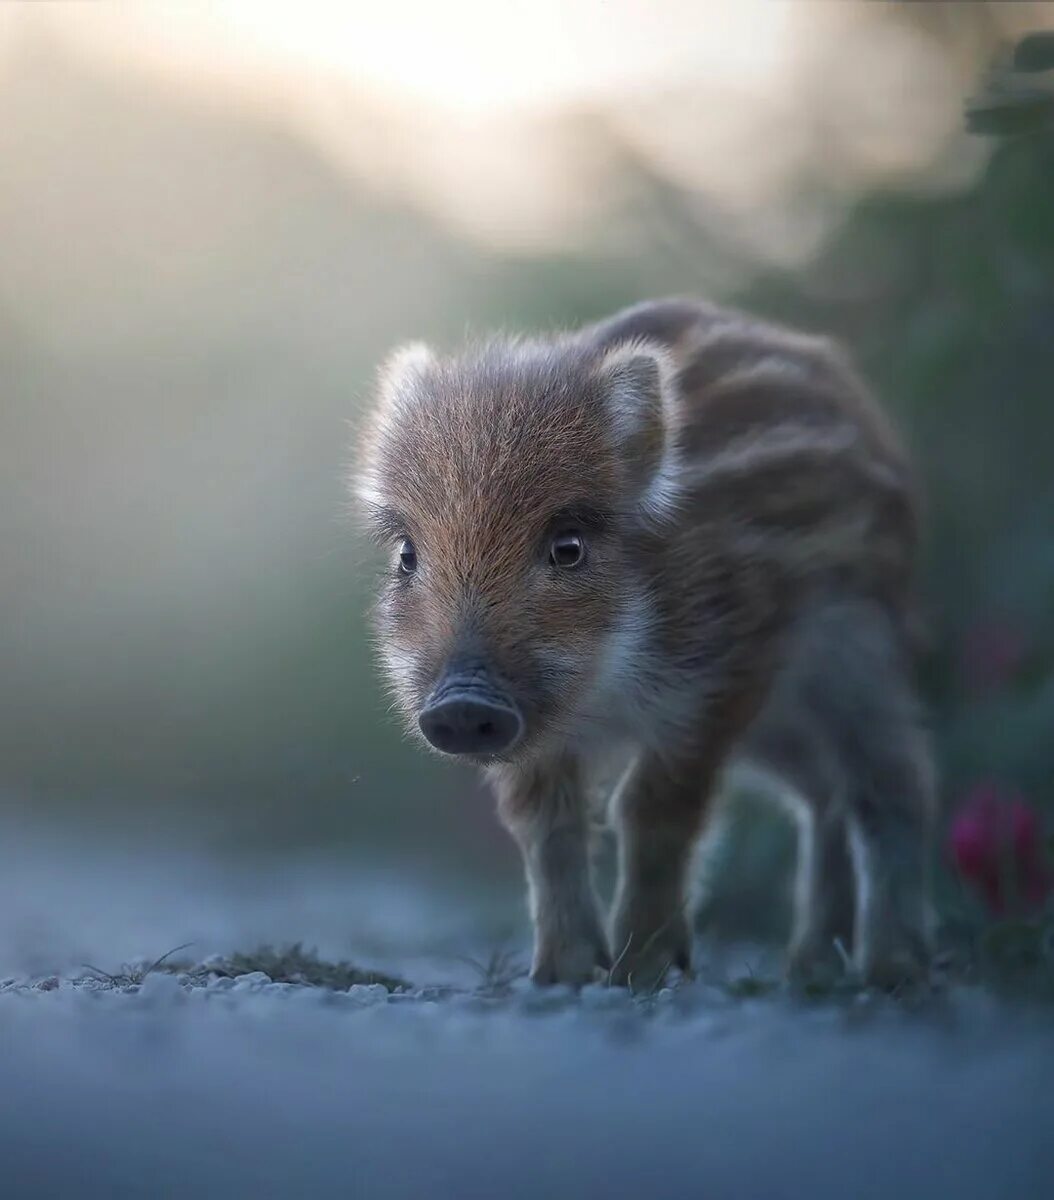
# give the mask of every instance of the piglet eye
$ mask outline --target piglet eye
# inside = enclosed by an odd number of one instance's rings
[[[415,572],[417,568],[417,552],[412,542],[408,539],[404,538],[401,542],[399,548],[399,566],[401,571],[406,574],[411,574]]]
[[[581,565],[585,557],[585,542],[577,532],[565,532],[554,537],[550,545],[549,560],[552,565],[561,568],[572,568]]]

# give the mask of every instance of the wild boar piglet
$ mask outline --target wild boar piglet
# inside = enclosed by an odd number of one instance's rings
[[[927,875],[934,792],[930,754],[912,679],[917,625],[911,582],[917,537],[916,486],[897,437],[842,353],[831,343],[696,300],[646,302],[579,331],[538,338],[494,337],[445,355],[415,343],[396,351],[381,369],[377,396],[360,441],[354,487],[370,528],[391,556],[376,610],[378,654],[410,730],[438,752],[479,764],[496,789],[500,815],[523,851],[535,937],[533,979],[578,984],[599,977],[641,989],[655,986],[671,968],[690,968],[694,854],[712,798],[734,767],[749,767],[796,816],[800,836],[789,968],[807,974],[843,940],[867,980],[887,985],[925,970],[931,938]],[[618,879],[609,920],[603,920],[590,873],[588,782],[614,752],[629,763],[607,806],[618,838]]]

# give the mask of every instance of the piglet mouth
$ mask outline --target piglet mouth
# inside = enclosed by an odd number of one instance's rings
[[[515,703],[477,671],[462,671],[444,676],[419,713],[418,724],[423,736],[434,748],[447,755],[487,760],[507,755],[523,737],[524,719]]]

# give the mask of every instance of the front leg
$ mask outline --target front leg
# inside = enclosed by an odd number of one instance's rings
[[[501,818],[521,848],[526,870],[530,910],[535,940],[531,977],[538,984],[567,983],[577,985],[592,981],[599,971],[606,974],[609,966],[608,950],[599,916],[590,873],[588,809],[581,786],[579,766],[574,759],[564,756],[538,765],[496,768],[491,774],[496,787]]]
[[[657,987],[672,966],[687,972],[691,964],[692,918],[689,900],[689,873],[715,771],[706,762],[692,761],[673,768],[656,755],[645,751],[628,771],[611,802],[619,841],[619,878],[611,921],[612,981],[639,991]]]

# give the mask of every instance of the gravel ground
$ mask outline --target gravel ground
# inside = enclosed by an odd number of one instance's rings
[[[808,1009],[771,999],[736,1002],[699,986],[642,1006],[599,988],[577,1000],[518,991],[505,1000],[393,998],[381,989],[336,993],[248,978],[188,991],[171,976],[154,975],[135,994],[60,986],[31,994],[12,988],[0,1000],[0,1151],[7,1197],[345,1196],[558,1197],[685,1196],[764,1198],[930,1196],[1048,1198],[1054,1169],[1053,1027],[1044,1018],[1004,1010],[965,994],[914,1014],[887,1003]]]
[[[79,843],[75,861],[7,838],[0,853],[0,973],[17,964],[0,985],[0,1195],[6,1198],[223,1196],[502,1197],[702,1196],[710,1200],[924,1197],[1046,1199],[1054,1176],[1054,1020],[1048,1011],[1012,1007],[965,987],[911,1004],[877,996],[811,1003],[782,992],[747,999],[701,982],[638,1001],[615,989],[538,992],[522,981],[471,991],[472,973],[447,975],[411,953],[427,915],[437,942],[454,947],[473,935],[472,917],[447,901],[365,879],[341,899],[324,871],[307,872],[275,929],[276,897],[233,885],[220,865],[197,862],[191,888],[179,857],[114,874],[102,849],[93,856]],[[307,936],[313,915],[369,910],[359,929],[394,946],[393,958],[416,973],[406,991],[358,983],[343,991],[270,979],[260,971],[229,979],[216,958],[182,974],[114,970],[115,955],[139,939],[148,954],[195,932],[222,954],[235,889],[242,935],[268,925],[277,938]],[[115,980],[73,969],[70,958],[89,953]],[[39,970],[51,950],[54,974]],[[478,954],[488,940],[476,927]]]

